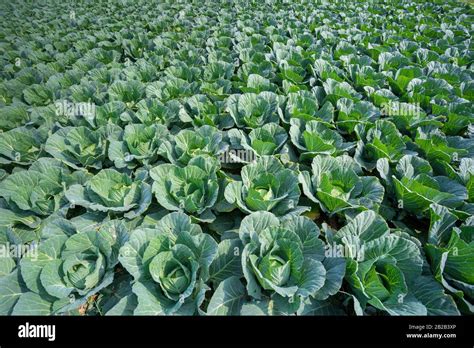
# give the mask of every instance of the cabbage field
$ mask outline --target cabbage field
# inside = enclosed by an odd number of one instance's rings
[[[0,315],[346,315],[351,316],[466,315],[474,313],[474,11],[471,3],[453,0],[255,1],[101,1],[13,0],[0,3]]]

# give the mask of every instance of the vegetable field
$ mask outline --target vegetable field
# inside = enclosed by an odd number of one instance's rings
[[[346,1],[51,1],[15,1],[0,3],[0,315],[468,315],[474,312],[474,96],[473,45],[474,11],[471,4],[454,0]]]

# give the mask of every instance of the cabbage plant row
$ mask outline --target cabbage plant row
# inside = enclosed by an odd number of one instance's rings
[[[455,0],[347,1],[82,1],[76,2],[45,0],[27,4],[21,1],[1,2],[0,43],[0,315],[453,315],[474,313],[474,85],[472,32],[474,14],[472,6]]]

